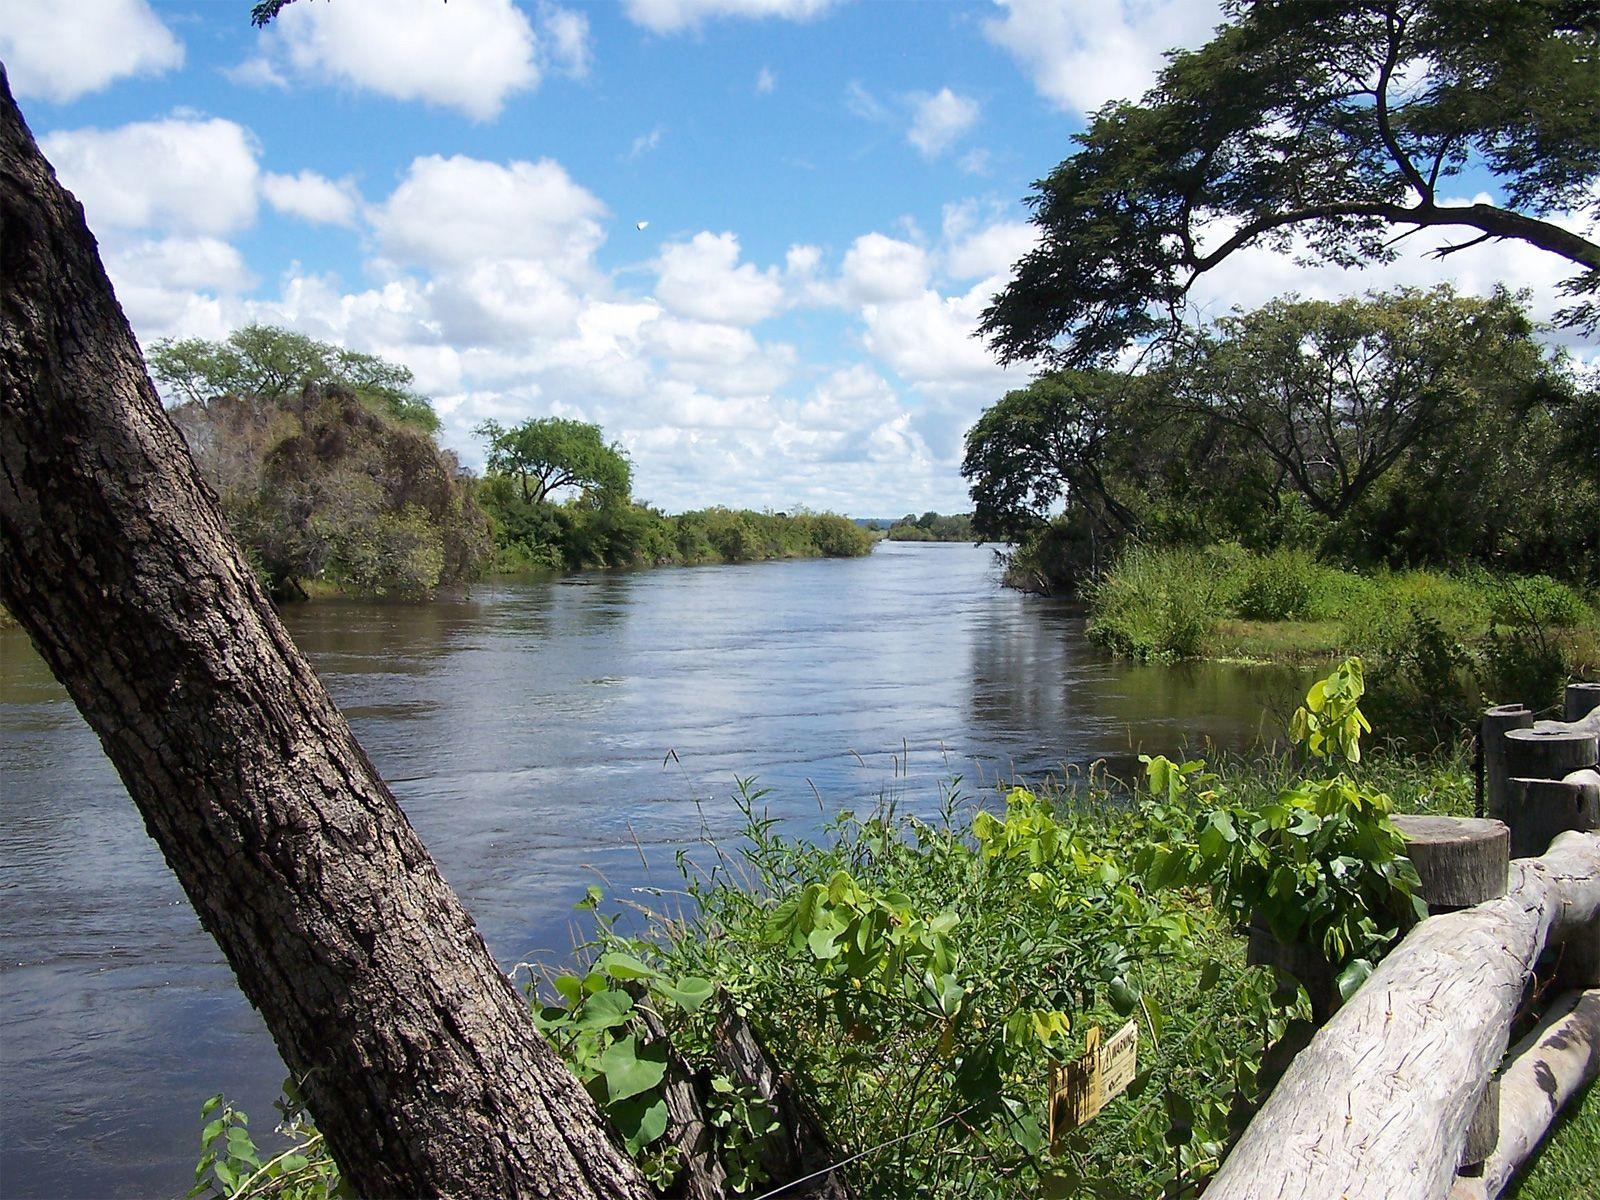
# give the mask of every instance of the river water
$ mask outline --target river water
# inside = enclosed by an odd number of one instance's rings
[[[954,778],[969,796],[1003,779],[1080,771],[1099,758],[1125,770],[1135,754],[1214,744],[1240,749],[1277,727],[1263,710],[1286,711],[1299,678],[1279,672],[1205,665],[1158,669],[1114,662],[1085,643],[1080,622],[1064,605],[1000,589],[992,550],[970,546],[884,543],[868,558],[583,575],[546,582],[482,584],[469,595],[409,606],[330,601],[289,608],[284,617],[503,964],[561,955],[574,944],[573,905],[590,882],[648,900],[636,887],[675,887],[674,855],[706,835],[731,839],[741,825],[732,796],[741,777],[769,790],[762,803],[799,833],[817,829],[822,813],[891,796],[907,808],[933,810]],[[0,1195],[11,1197],[178,1196],[192,1181],[202,1100],[222,1089],[253,1114],[258,1139],[267,1131],[284,1070],[266,1032],[202,930],[91,733],[18,630],[0,630]]]

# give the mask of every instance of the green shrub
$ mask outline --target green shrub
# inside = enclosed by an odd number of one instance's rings
[[[1591,622],[1595,619],[1594,611],[1578,592],[1569,586],[1543,574],[1523,577],[1506,576],[1493,579],[1490,584],[1493,599],[1491,617],[1495,624],[1513,626],[1572,627]]]
[[[1085,631],[1094,640],[1118,653],[1144,660],[1172,660],[1196,656],[1223,609],[1222,598],[1226,576],[1219,574],[1218,563],[1203,551],[1176,549],[1161,551],[1134,545],[1088,591],[1090,615]]]
[[[1307,553],[1291,550],[1277,550],[1268,555],[1256,558],[1245,566],[1243,583],[1233,598],[1233,607],[1238,616],[1246,620],[1267,621],[1303,620],[1310,610],[1317,567]]]

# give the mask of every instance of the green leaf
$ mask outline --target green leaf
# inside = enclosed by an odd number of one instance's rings
[[[625,1147],[631,1155],[637,1156],[648,1146],[662,1136],[667,1126],[667,1106],[664,1098],[646,1094],[633,1097],[607,1109],[608,1116],[624,1140]]]
[[[1349,963],[1338,975],[1337,984],[1341,997],[1347,1000],[1363,984],[1373,971],[1373,965],[1368,959],[1358,958]]]
[[[1199,988],[1203,991],[1208,991],[1215,987],[1221,977],[1221,964],[1216,960],[1207,960],[1202,968],[1199,979]]]
[[[715,993],[715,985],[709,980],[694,976],[684,976],[676,985],[665,981],[656,984],[654,991],[688,1012],[695,1012]]]
[[[624,981],[659,978],[661,973],[635,957],[618,951],[609,951],[601,956],[596,964],[596,968],[614,979]]]
[[[657,1045],[640,1047],[634,1034],[613,1042],[599,1057],[598,1066],[605,1078],[608,1100],[614,1103],[653,1089],[661,1083],[666,1069],[666,1052],[664,1046]]]
[[[633,999],[621,991],[603,991],[590,996],[584,1003],[574,1023],[578,1029],[593,1031],[614,1028],[624,1024],[630,1019],[633,1007]]]

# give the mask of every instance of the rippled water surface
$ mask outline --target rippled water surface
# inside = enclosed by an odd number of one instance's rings
[[[1296,678],[1226,667],[1140,668],[1110,661],[1084,643],[1080,621],[1061,605],[999,589],[991,550],[967,546],[882,544],[870,558],[577,576],[551,582],[483,585],[467,596],[414,606],[318,601],[284,617],[505,965],[571,948],[573,903],[597,877],[616,890],[672,883],[675,850],[701,836],[736,833],[735,778],[752,777],[770,791],[765,804],[804,832],[826,811],[893,792],[907,806],[935,807],[941,785],[960,775],[968,793],[1016,773],[1030,777],[1206,740],[1239,748],[1265,729],[1263,703],[1284,710]],[[201,1101],[225,1089],[266,1129],[284,1070],[264,1029],[194,917],[94,738],[20,632],[0,630],[0,1195],[9,1197],[179,1195],[192,1181]]]

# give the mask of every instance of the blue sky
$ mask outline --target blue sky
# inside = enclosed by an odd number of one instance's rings
[[[219,337],[252,320],[281,325],[407,364],[444,418],[442,440],[475,467],[483,458],[475,424],[554,414],[599,422],[633,457],[636,495],[672,511],[714,503],[884,516],[970,507],[958,472],[962,435],[985,406],[1029,378],[1026,368],[1001,369],[971,331],[978,314],[1032,239],[1022,198],[1067,153],[1086,113],[1109,98],[1142,94],[1168,45],[1198,44],[1217,18],[1214,5],[1186,0],[950,0],[639,0],[576,4],[484,0],[299,0],[265,33],[249,27],[247,0],[10,0],[0,8],[0,53],[26,117],[64,182],[82,198],[125,309],[140,338]],[[1331,295],[1445,278],[1478,292],[1500,281],[1534,290],[1537,311],[1552,310],[1563,264],[1524,247],[1489,247],[1434,264],[1421,238],[1403,260],[1367,273],[1298,267],[1292,256],[1252,252],[1202,282],[1196,299],[1214,313],[1284,294]]]

